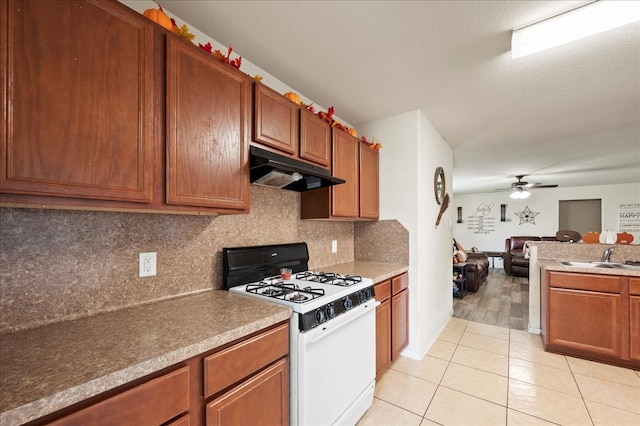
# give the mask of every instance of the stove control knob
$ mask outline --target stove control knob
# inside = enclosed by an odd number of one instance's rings
[[[346,311],[352,308],[353,306],[353,301],[352,303],[350,296],[349,298],[348,296],[343,299],[343,305]]]
[[[315,314],[317,324],[324,323],[326,320],[325,312],[319,309],[318,309]]]
[[[329,319],[333,318],[335,315],[335,307],[333,303],[331,303],[326,306],[326,314]]]
[[[371,287],[369,287],[362,291],[365,293],[365,301],[370,299],[374,297],[373,288]]]
[[[365,300],[369,300],[367,299],[366,290],[362,290],[358,292],[358,297],[359,303],[363,303],[367,301]]]

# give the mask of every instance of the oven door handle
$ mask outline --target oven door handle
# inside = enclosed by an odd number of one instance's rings
[[[360,306],[364,307],[359,313],[355,313],[354,317],[349,317],[348,320],[344,321],[340,324],[334,327],[321,326],[321,329],[316,337],[312,339],[309,343],[313,344],[317,342],[335,332],[359,317],[368,313],[372,309],[373,309],[382,303],[378,301],[373,299]],[[351,312],[347,312],[346,315],[347,315]]]

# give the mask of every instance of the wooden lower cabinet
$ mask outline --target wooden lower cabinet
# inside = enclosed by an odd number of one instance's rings
[[[289,370],[287,359],[282,359],[265,370],[214,400],[206,406],[206,426],[262,425],[289,425],[289,406],[288,402]]]
[[[620,365],[636,367],[640,365],[640,289],[638,290],[639,296],[630,295],[636,279],[623,276],[557,272],[551,271],[546,273],[542,299],[543,340],[546,350]]]
[[[629,301],[630,319],[630,359],[640,363],[640,278],[630,278],[629,283],[630,303]]]
[[[391,363],[391,338],[392,334],[391,325],[392,321],[391,312],[390,285],[390,279],[375,285],[376,299],[382,303],[376,309],[376,378],[380,377],[382,373],[390,367]]]
[[[557,288],[550,288],[549,293],[549,310],[555,313],[549,321],[548,336],[548,344],[556,348],[562,348],[619,358],[623,356],[623,332],[621,296],[617,294]]]
[[[401,351],[408,345],[409,339],[409,328],[408,319],[409,310],[408,273],[403,274],[392,278],[392,343],[391,347],[392,353],[392,361],[395,361],[399,356]]]
[[[402,350],[407,346],[409,341],[408,306],[409,301],[408,282],[408,273],[404,273],[391,279],[375,284],[374,288],[376,300],[381,302],[376,311],[376,378],[380,377],[399,356]]]
[[[154,426],[165,425],[180,426],[227,425],[289,425],[289,325],[286,321],[221,348],[212,350],[168,368],[168,372],[156,373],[135,382],[121,390],[113,390],[29,423],[29,425],[84,426],[103,426],[121,425]]]

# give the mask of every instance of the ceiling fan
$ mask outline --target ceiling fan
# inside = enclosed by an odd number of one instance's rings
[[[502,190],[510,190],[511,192],[510,197],[514,199],[525,199],[529,197],[531,193],[529,189],[536,188],[554,188],[559,186],[556,184],[551,184],[531,183],[521,180],[527,175],[515,175],[517,181],[511,184],[511,187],[508,189],[499,189]]]

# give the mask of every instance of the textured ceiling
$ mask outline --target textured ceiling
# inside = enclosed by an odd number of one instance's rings
[[[529,182],[575,186],[640,182],[640,23],[630,25],[514,61],[510,56],[510,31],[576,7],[587,2],[563,1],[199,1],[163,0],[162,6],[220,43],[233,45],[234,51],[325,108],[332,105],[340,118],[353,126],[420,108],[454,151],[453,194],[482,192],[509,187],[515,175],[524,174]]]

